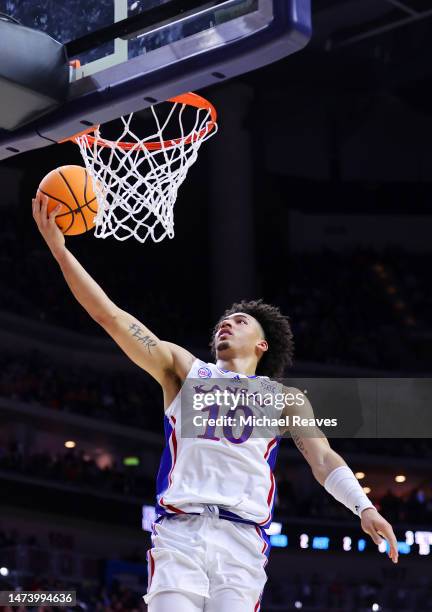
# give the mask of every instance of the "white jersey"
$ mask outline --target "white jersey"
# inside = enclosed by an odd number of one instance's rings
[[[222,518],[253,523],[265,529],[271,522],[276,489],[273,472],[280,439],[278,434],[271,438],[253,437],[251,430],[244,440],[233,442],[223,435],[209,435],[201,437],[181,437],[181,391],[166,411],[164,416],[166,444],[162,457],[157,479],[157,511],[158,515],[187,514],[201,514],[210,508]],[[252,385],[276,392],[281,386],[265,377],[255,376],[251,377],[219,369],[216,365],[195,359],[187,378],[201,382],[209,388],[212,379],[232,379],[241,384],[241,379],[254,379]]]

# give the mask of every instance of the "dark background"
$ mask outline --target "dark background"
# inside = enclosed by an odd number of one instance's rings
[[[240,299],[262,298],[280,307],[291,319],[296,341],[295,367],[285,376],[429,377],[432,334],[430,269],[431,263],[431,25],[429,3],[418,0],[316,0],[313,4],[314,37],[306,50],[275,64],[201,92],[217,106],[220,118],[220,134],[205,143],[179,194],[175,208],[176,236],[159,244],[97,240],[89,234],[66,239],[68,247],[115,302],[138,317],[160,337],[180,344],[207,360],[211,328],[225,307]],[[162,434],[161,393],[147,375],[130,363],[74,300],[31,218],[31,199],[42,177],[57,165],[82,164],[78,149],[72,143],[43,149],[1,162],[0,175],[3,186],[0,261],[0,399],[2,410],[0,437],[0,476],[6,496],[0,510],[1,564],[18,573],[10,584],[49,588],[57,584],[79,584],[81,600],[94,610],[143,609],[138,596],[145,591],[145,582],[131,579],[133,569],[112,571],[123,578],[113,584],[109,578],[113,560],[123,559],[143,569],[148,538],[140,529],[142,502],[151,504]],[[279,462],[276,516],[290,536],[288,549],[274,549],[263,611],[295,609],[296,600],[307,610],[370,610],[375,602],[384,610],[430,610],[430,557],[419,555],[417,543],[395,568],[371,543],[364,553],[299,549],[299,532],[320,535],[345,532],[354,539],[363,537],[358,520],[327,496],[289,440],[285,442]],[[430,471],[431,445],[428,431],[423,440],[338,440],[332,443],[355,471],[363,471],[371,497],[392,524],[400,541],[405,541],[407,531],[429,530],[432,514]],[[140,467],[125,468],[123,458],[130,455],[140,458]],[[64,449],[66,439],[77,442],[74,450]],[[397,474],[407,476],[403,484],[394,482]]]

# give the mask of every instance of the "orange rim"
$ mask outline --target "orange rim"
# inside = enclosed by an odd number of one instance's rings
[[[168,102],[179,103],[194,107],[198,109],[205,109],[209,111],[211,119],[207,123],[205,127],[197,133],[186,138],[179,138],[171,140],[147,142],[148,143],[116,142],[93,136],[91,134],[101,126],[97,125],[93,126],[59,142],[72,141],[76,143],[79,138],[87,134],[87,147],[97,143],[97,146],[111,148],[114,146],[125,150],[138,149],[157,150],[170,147],[182,143],[189,144],[193,141],[199,140],[216,128],[217,113],[215,108],[207,99],[192,92],[189,92],[169,99]]]

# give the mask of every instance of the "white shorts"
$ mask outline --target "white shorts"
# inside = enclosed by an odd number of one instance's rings
[[[201,515],[178,515],[164,517],[154,524],[154,532],[152,538],[153,547],[148,551],[148,591],[143,600],[148,604],[156,594],[166,591],[175,591],[193,594],[212,599],[221,596],[221,591],[229,591],[244,603],[240,608],[246,612],[255,612],[259,610],[262,593],[267,578],[264,568],[267,562],[269,548],[268,539],[260,528],[250,524],[234,522],[209,514]]]

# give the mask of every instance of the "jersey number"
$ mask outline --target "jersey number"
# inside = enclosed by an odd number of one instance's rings
[[[233,426],[229,421],[223,423],[223,435],[228,441],[234,444],[240,444],[245,442],[251,437],[253,430],[252,420],[253,414],[252,410],[248,407],[239,405],[233,410],[230,409],[224,420],[225,421],[230,418],[232,419],[231,423],[236,422],[238,413],[240,410],[243,414],[245,422],[243,428],[243,429],[238,437],[234,437]],[[202,409],[202,412],[208,411],[208,417],[206,423],[205,433],[196,437],[211,440],[218,441],[221,439],[215,435],[217,424],[210,425],[209,420],[215,423],[219,415],[220,405],[214,404]]]

